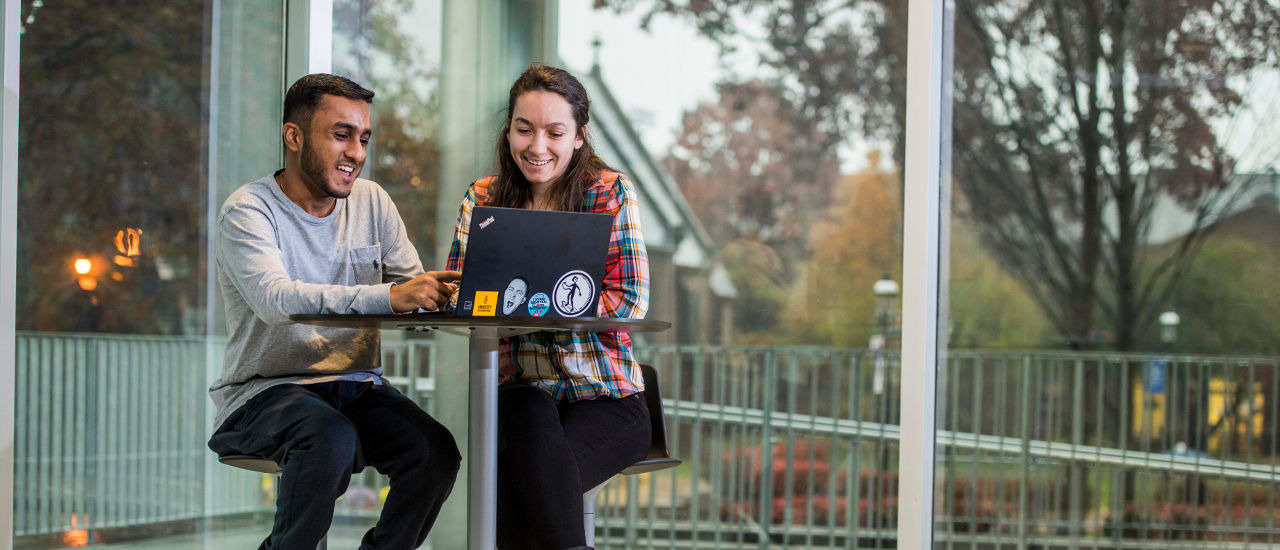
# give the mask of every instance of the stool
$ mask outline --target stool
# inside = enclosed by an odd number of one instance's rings
[[[623,469],[619,475],[633,475],[662,470],[678,466],[682,460],[670,457],[662,405],[662,400],[656,370],[650,365],[640,364],[645,389],[642,393],[649,413],[651,424],[651,445],[645,458]],[[594,546],[595,497],[612,478],[584,492],[583,501],[585,536],[587,546]]]
[[[249,455],[226,455],[218,457],[220,462],[226,465],[247,470],[268,474],[277,475],[282,472],[282,468],[274,461],[266,459],[261,457]],[[317,550],[327,550],[327,532],[321,539],[317,546]],[[359,473],[359,470],[352,473]]]

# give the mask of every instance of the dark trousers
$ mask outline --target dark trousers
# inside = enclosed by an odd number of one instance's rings
[[[497,542],[501,549],[562,549],[585,545],[582,498],[585,491],[605,481],[623,469],[646,456],[650,442],[650,425],[647,408],[641,393],[619,399],[609,398],[572,402],[555,402],[545,391],[529,385],[515,384],[500,387],[498,400],[499,408]]]
[[[331,525],[336,499],[346,491],[353,471],[359,471],[367,464],[389,477],[389,491],[377,524],[364,535],[360,549],[410,549],[420,547],[452,488],[461,462],[456,443],[447,429],[392,387],[364,382],[343,381],[303,385],[285,384],[265,390],[233,413],[209,440],[209,447],[218,454],[244,454],[260,456],[276,461],[283,469],[279,482],[274,527],[259,550],[313,550]]]

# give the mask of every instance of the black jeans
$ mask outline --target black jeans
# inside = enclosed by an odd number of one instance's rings
[[[364,382],[342,381],[304,385],[285,384],[265,390],[232,414],[209,440],[209,447],[219,455],[242,454],[261,456],[276,461],[282,468],[273,530],[261,545],[260,550],[313,550],[327,531],[333,518],[335,500],[346,491],[353,471],[361,469],[367,464],[389,477],[389,491],[377,524],[364,535],[360,549],[410,549],[420,547],[453,485],[460,465],[460,455],[451,433],[418,406],[391,387]]]
[[[585,545],[582,498],[585,491],[605,481],[623,469],[646,456],[650,442],[650,425],[647,408],[641,393],[618,399],[606,398],[573,402],[555,402],[545,391],[529,385],[513,384],[500,387],[499,398],[497,542],[501,549],[562,549]]]

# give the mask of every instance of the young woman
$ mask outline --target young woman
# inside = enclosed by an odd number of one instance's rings
[[[498,489],[498,546],[504,549],[525,548],[560,549],[585,547],[582,494],[646,455],[650,439],[649,416],[642,396],[643,380],[626,333],[545,333],[502,339],[500,350]],[[594,315],[601,317],[644,317],[648,304],[648,262],[638,217],[635,188],[625,175],[613,171],[594,154],[587,132],[590,103],[585,89],[575,77],[559,68],[534,63],[516,81],[510,90],[506,120],[497,140],[497,174],[472,183],[461,206],[447,269],[460,269],[465,253],[471,214],[475,205],[609,214],[614,219],[602,293]]]

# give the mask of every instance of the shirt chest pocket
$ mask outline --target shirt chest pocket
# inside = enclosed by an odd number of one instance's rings
[[[381,284],[382,278],[381,247],[378,245],[353,249],[349,253],[349,258],[355,277],[355,285],[366,285]]]

